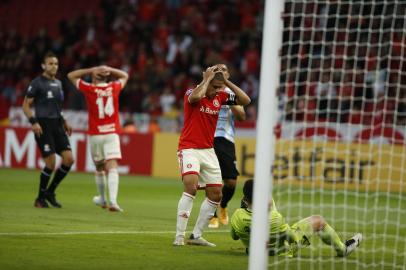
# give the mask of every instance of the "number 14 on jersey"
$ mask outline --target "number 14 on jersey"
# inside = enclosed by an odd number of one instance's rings
[[[99,97],[96,99],[96,103],[98,107],[99,117],[101,119],[105,118],[106,115],[110,117],[111,116],[112,116],[114,112],[114,108],[113,99],[110,95],[109,97]]]

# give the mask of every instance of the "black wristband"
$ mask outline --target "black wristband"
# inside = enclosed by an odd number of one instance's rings
[[[31,117],[28,119],[29,121],[32,125],[39,122],[38,121],[33,115],[32,117]]]

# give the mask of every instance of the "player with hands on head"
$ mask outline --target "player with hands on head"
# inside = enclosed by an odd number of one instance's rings
[[[219,206],[213,217],[208,224],[209,228],[218,228],[220,223],[223,225],[227,225],[229,221],[227,209],[228,202],[231,200],[234,194],[239,173],[236,166],[235,139],[234,141],[235,133],[235,120],[242,121],[246,118],[244,107],[240,105],[223,105],[221,108],[214,137],[214,149],[219,162],[223,181],[222,194],[223,195]],[[223,71],[226,79],[230,77],[227,66],[223,64],[218,65],[219,70]],[[224,91],[231,92],[229,88],[225,87]]]
[[[322,216],[316,215],[312,215],[297,222],[291,226],[286,223],[283,217],[278,211],[273,200],[270,206],[269,219],[269,240],[268,245],[269,251],[269,255],[274,255],[291,257],[295,256],[299,248],[309,246],[313,236],[317,236],[327,245],[332,246],[335,250],[338,257],[342,257],[347,256],[353,252],[360,244],[362,240],[362,234],[358,233],[343,243],[335,231],[325,220]],[[243,196],[242,203],[243,207],[236,210],[231,218],[231,236],[235,241],[240,239],[246,248],[247,255],[250,242],[250,238],[252,215],[253,188],[254,180],[250,179],[245,182],[243,189]]]
[[[202,237],[203,231],[207,226],[221,200],[222,177],[218,160],[213,148],[214,134],[221,106],[226,104],[231,105],[246,105],[250,103],[250,98],[238,87],[231,82],[224,71],[220,70],[218,64],[207,68],[203,73],[203,78],[200,84],[193,89],[187,90],[184,97],[184,124],[179,141],[178,150],[178,160],[181,172],[183,184],[183,192],[178,204],[177,215],[176,235],[173,245],[178,246],[185,246],[185,233],[195,197],[198,189],[205,189],[206,197],[201,206],[200,211],[192,233],[186,243],[186,244],[208,246],[215,246],[215,244],[209,242]],[[228,93],[223,90],[226,86],[232,90]]]
[[[56,55],[50,52],[45,55],[41,66],[43,70],[42,74],[31,81],[26,93],[22,108],[32,127],[37,145],[41,153],[45,166],[41,172],[38,196],[33,205],[38,208],[49,208],[47,201],[53,206],[60,209],[62,206],[56,199],[55,191],[70,170],[74,162],[70,144],[68,137],[72,132],[72,128],[64,118],[61,108],[64,97],[61,81],[56,78],[59,64]],[[51,184],[47,185],[55,168],[56,158],[55,154],[61,155],[62,163],[54,175]],[[35,116],[31,110],[32,104],[34,106]]]
[[[128,80],[128,74],[121,70],[102,65],[100,66],[72,71],[68,75],[69,80],[84,94],[86,100],[88,111],[89,126],[88,130],[91,154],[96,167],[95,178],[96,185],[99,195],[94,197],[93,201],[96,205],[114,212],[123,212],[117,202],[119,184],[118,161],[122,158],[121,154],[119,134],[121,130],[119,119],[119,95],[121,91],[125,86]],[[92,81],[89,84],[80,78],[91,74]],[[106,172],[109,198],[109,205],[107,202],[105,193],[106,179]],[[110,81],[110,77],[116,78],[116,80]]]

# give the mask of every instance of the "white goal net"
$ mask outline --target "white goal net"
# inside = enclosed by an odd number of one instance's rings
[[[309,1],[287,0],[282,14],[283,26],[283,36],[281,52],[281,79],[278,93],[279,103],[279,122],[276,130],[277,138],[273,171],[273,197],[279,210],[289,224],[314,214],[323,216],[344,241],[356,233],[363,233],[364,240],[359,248],[346,258],[337,258],[333,249],[314,237],[311,246],[300,250],[296,258],[269,257],[269,266],[281,269],[406,269],[406,1],[375,1],[341,0]]]

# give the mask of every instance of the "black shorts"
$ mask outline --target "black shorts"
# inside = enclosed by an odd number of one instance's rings
[[[226,139],[222,137],[214,137],[214,149],[216,154],[219,161],[222,177],[222,179],[237,179],[239,173],[236,167],[236,159],[235,148],[235,144]]]
[[[59,154],[64,151],[67,150],[71,151],[70,143],[67,135],[63,127],[62,119],[55,119],[39,118],[38,121],[41,127],[43,132],[40,137],[34,136],[42,156],[44,158],[56,153]]]

